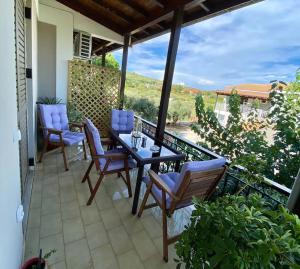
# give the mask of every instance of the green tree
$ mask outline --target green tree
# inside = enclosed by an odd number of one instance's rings
[[[146,98],[141,98],[125,97],[125,105],[126,109],[131,109],[137,113],[138,115],[147,120],[153,122],[157,122],[158,109],[151,101]]]
[[[114,69],[120,69],[119,63],[118,62],[113,55],[114,54],[108,53],[105,58],[105,67],[113,68]],[[102,56],[95,56],[97,57],[93,57],[91,61],[92,64],[100,66],[102,65]]]
[[[174,124],[181,120],[187,119],[191,117],[191,108],[188,104],[178,101],[174,101],[176,102],[171,102],[168,111],[167,118]]]

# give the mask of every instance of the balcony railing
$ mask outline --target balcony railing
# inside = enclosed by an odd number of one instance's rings
[[[269,202],[272,208],[277,208],[279,204],[285,205],[290,194],[291,190],[286,187],[268,179],[258,183],[250,185],[242,178],[242,172],[244,168],[240,166],[230,166],[230,168],[223,179],[218,185],[216,196],[222,196],[226,194],[231,194],[235,193],[239,190],[241,190],[241,194],[247,196],[251,193],[259,193]],[[185,154],[186,158],[181,164],[187,161],[206,160],[212,159],[220,157],[219,155],[207,149],[171,133],[172,132],[165,131],[164,138],[164,142],[173,148]],[[155,137],[156,125],[146,120],[141,119],[142,123],[143,132],[151,137]],[[160,166],[160,173],[174,171],[176,163],[162,163]]]

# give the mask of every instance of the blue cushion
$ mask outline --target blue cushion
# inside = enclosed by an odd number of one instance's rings
[[[84,134],[79,132],[63,131],[62,135],[63,141],[65,145],[70,145],[77,144],[81,141],[85,139],[85,135]],[[50,139],[51,142],[60,142],[60,140],[59,135],[51,134],[49,139]]]
[[[87,127],[89,131],[92,135],[93,143],[94,143],[97,155],[103,155],[104,153],[103,147],[102,147],[100,134],[98,130],[90,119],[86,119],[85,122]]]
[[[175,194],[174,187],[176,186],[176,182],[179,180],[180,174],[175,172],[170,172],[172,173],[161,174],[159,175],[160,177]],[[152,193],[155,197],[157,199],[161,202],[162,200],[162,191],[154,184],[153,183],[152,189]],[[166,207],[169,209],[172,201],[172,198],[166,193]],[[146,183],[147,187],[151,179],[148,177],[144,177],[143,180]]]
[[[134,112],[132,111],[120,110],[112,109],[111,118],[111,125],[112,129],[120,133],[131,133],[132,129],[133,131],[134,123]]]
[[[40,115],[41,122],[44,128],[50,128],[58,130],[69,130],[68,120],[67,113],[67,109],[65,104],[50,104],[52,105],[44,104],[39,104],[38,107]],[[45,130],[44,134],[46,137],[47,133]]]

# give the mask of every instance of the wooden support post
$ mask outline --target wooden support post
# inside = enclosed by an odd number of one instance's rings
[[[288,209],[292,212],[296,214],[300,217],[300,167],[297,175],[295,179],[291,194],[290,195],[287,204]]]
[[[120,89],[120,109],[123,109],[124,101],[124,94],[126,77],[126,73],[128,54],[128,49],[130,40],[130,36],[129,34],[125,34],[124,39],[123,53],[122,60],[121,76]]]
[[[163,140],[166,121],[170,95],[171,91],[173,77],[178,46],[179,42],[181,29],[183,18],[183,7],[180,7],[174,11],[173,21],[172,25],[167,58],[162,89],[160,103],[156,133],[155,137],[160,140]]]
[[[106,52],[105,48],[103,48],[102,53],[102,67],[105,67],[105,62]]]

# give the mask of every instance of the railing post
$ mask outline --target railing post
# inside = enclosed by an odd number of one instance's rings
[[[123,109],[124,103],[124,96],[126,77],[126,73],[128,54],[128,49],[130,41],[130,35],[125,33],[124,38],[123,54],[122,59],[121,75],[120,88],[120,104],[119,109]]]
[[[292,212],[296,214],[300,217],[300,167],[299,170],[295,180],[294,183],[291,194],[290,194],[287,205],[288,209]]]
[[[180,36],[181,28],[183,20],[183,6],[174,11],[173,21],[171,29],[171,33],[169,43],[167,58],[165,70],[163,83],[160,102],[157,127],[156,132],[156,139],[163,140],[168,108],[171,89],[175,65],[176,58],[178,47]]]

